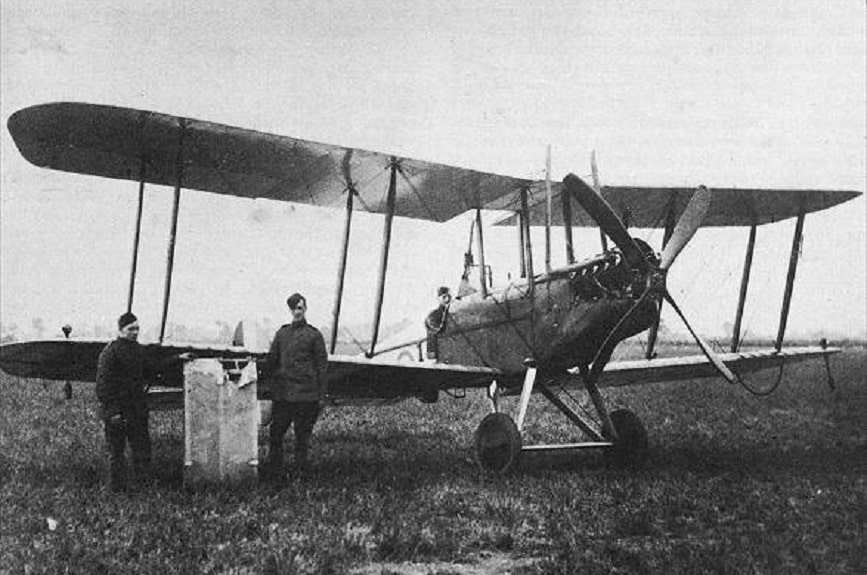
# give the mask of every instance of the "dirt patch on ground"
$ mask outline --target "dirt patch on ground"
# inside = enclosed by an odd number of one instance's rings
[[[354,575],[429,575],[433,574],[442,575],[508,575],[520,568],[525,568],[538,562],[539,558],[513,558],[507,554],[495,553],[481,553],[475,563],[432,562],[428,563],[411,562],[395,563],[373,563],[355,569],[349,572]]]

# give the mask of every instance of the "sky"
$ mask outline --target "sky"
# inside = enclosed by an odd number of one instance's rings
[[[5,126],[10,115],[23,107],[54,101],[78,101],[151,110],[312,140],[521,177],[543,178],[547,145],[552,147],[552,177],[589,174],[589,151],[596,150],[603,184],[867,190],[867,20],[862,2],[572,2],[306,2],[274,1],[189,3],[145,0],[136,3],[3,0],[0,11],[0,323],[26,331],[41,317],[51,336],[63,325],[108,325],[125,309],[137,196],[137,184],[39,169],[21,158]],[[307,294],[311,323],[329,325],[343,222],[343,212],[262,200],[253,201],[184,190],[182,195],[169,321],[211,329],[217,322],[267,318],[274,326],[288,320],[284,298],[295,290]],[[807,218],[789,325],[789,334],[864,337],[867,312],[867,210],[864,197]],[[443,224],[404,220],[395,223],[384,312],[385,322],[422,318],[439,284],[458,285],[469,228],[468,217]],[[700,332],[717,337],[733,319],[748,229],[701,229],[670,271],[668,286]],[[749,335],[775,335],[795,221],[760,227],[744,323]],[[155,185],[147,188],[135,309],[145,327],[160,323],[172,191]],[[344,312],[347,325],[362,325],[372,318],[382,218],[361,213],[354,221]],[[514,230],[487,228],[486,242],[496,282],[518,269]],[[579,257],[600,251],[594,232],[577,235]],[[662,230],[634,230],[658,248]],[[682,332],[677,317],[664,312],[665,325]],[[562,243],[555,241],[555,263],[564,261]]]

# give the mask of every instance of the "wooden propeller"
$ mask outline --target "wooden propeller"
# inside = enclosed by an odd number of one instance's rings
[[[595,382],[601,373],[620,337],[620,331],[634,313],[652,294],[657,293],[670,303],[698,344],[704,354],[726,380],[734,382],[735,376],[702,338],[693,329],[665,286],[664,275],[700,227],[710,205],[711,193],[706,187],[700,186],[696,190],[676,225],[669,241],[661,254],[659,268],[661,281],[655,281],[649,276],[647,288],[610,332],[597,351],[589,374],[590,381]],[[601,194],[574,175],[570,174],[563,180],[566,188],[620,249],[629,266],[644,273],[654,273],[651,266],[614,211]]]

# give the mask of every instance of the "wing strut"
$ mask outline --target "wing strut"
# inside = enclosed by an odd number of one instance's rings
[[[380,267],[372,333],[370,345],[366,354],[369,358],[374,356],[375,348],[377,341],[381,318],[387,268],[391,237],[392,225],[395,208],[396,184],[396,175],[399,165],[397,158],[391,157],[389,188],[387,194],[385,220],[383,230],[383,242],[380,263]]]
[[[567,265],[575,263],[575,259],[573,239],[573,232],[572,227],[573,223],[571,195],[567,193],[561,193],[561,208],[563,216],[563,225],[566,247],[566,253]]]
[[[140,239],[144,194],[146,161],[143,155],[140,163],[139,180],[138,199],[136,221],[136,227],[134,237],[128,296],[127,312],[132,312],[132,308],[134,295]]]
[[[793,239],[789,265],[782,307],[778,333],[775,347],[778,352],[781,349],[785,333],[792,295],[794,282],[802,239],[803,228],[805,216],[803,208],[797,218]]]
[[[352,149],[348,149],[344,156],[342,164],[347,196],[346,201],[344,230],[334,303],[333,308],[332,328],[330,338],[330,353],[335,354],[344,283],[348,254],[354,198],[356,191],[351,178],[350,167],[350,161],[352,154]]]
[[[523,235],[524,241],[523,245],[524,253],[524,272],[528,280],[529,293],[532,299],[535,292],[531,237],[530,232],[530,222],[528,202],[528,191],[525,187],[520,190],[521,216],[520,220],[523,231]]]
[[[591,168],[594,190],[601,195],[602,190],[601,187],[596,160],[595,150],[591,150]],[[601,247],[603,252],[607,252],[608,248],[607,237],[604,230],[600,224],[599,228]]]
[[[551,238],[552,216],[552,197],[550,177],[551,165],[551,148],[549,143],[547,148],[546,163],[546,178],[545,182],[546,194],[546,211],[545,234],[545,267],[546,273],[551,273]]]
[[[525,245],[526,243],[525,228],[523,222],[524,219],[522,211],[515,212],[517,220],[518,239],[519,245],[519,253],[520,275],[521,278],[525,278],[527,270],[526,263],[526,249]]]
[[[733,330],[730,350],[733,353],[737,352],[740,345],[740,332],[751,269],[756,236],[756,224],[751,225],[745,258],[737,308]]]
[[[165,282],[162,314],[159,337],[159,343],[163,344],[169,306],[172,278],[174,256],[176,240],[179,209],[180,195],[183,178],[183,146],[186,129],[186,122],[182,117],[179,121],[178,150],[175,164],[176,170],[175,174],[176,178],[174,190],[174,196],[171,227],[167,258],[167,266]]]
[[[485,251],[482,227],[482,220],[481,209],[477,207],[475,217],[475,222],[477,230],[477,248],[479,253],[480,279],[480,291],[482,298],[486,298],[488,294],[487,273],[485,258]]]

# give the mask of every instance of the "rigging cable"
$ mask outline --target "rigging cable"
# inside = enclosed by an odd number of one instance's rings
[[[735,373],[736,378],[739,384],[751,394],[760,397],[765,397],[771,395],[779,386],[781,384],[783,372],[785,364],[785,357],[783,357],[779,369],[776,380],[767,390],[758,390],[747,384],[739,374]]]

